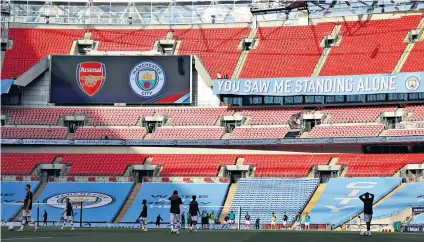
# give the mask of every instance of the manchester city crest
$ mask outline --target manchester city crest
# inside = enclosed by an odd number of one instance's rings
[[[416,77],[415,76],[411,76],[407,78],[405,85],[407,90],[411,91],[415,91],[419,88],[420,84],[420,80]]]
[[[162,67],[156,63],[151,61],[144,61],[135,65],[131,70],[129,78],[131,89],[138,95],[142,97],[151,97],[159,93],[165,84],[165,75],[164,71]]]

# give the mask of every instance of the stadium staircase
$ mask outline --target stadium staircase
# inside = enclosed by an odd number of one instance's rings
[[[137,195],[141,188],[141,183],[137,183],[133,188],[125,203],[120,211],[114,220],[113,223],[118,223],[123,219],[129,208],[130,208],[134,201]]]
[[[340,177],[346,177],[346,174],[348,170],[348,168],[349,167],[345,166],[343,168],[342,174],[341,172]]]
[[[248,56],[249,51],[245,50],[243,50],[240,55],[239,59],[233,73],[231,77],[233,79],[238,79],[246,61]],[[257,31],[257,28],[251,28],[250,33],[249,31],[248,39],[252,39],[253,40],[253,44],[252,49],[254,49],[257,45],[258,39],[255,39]],[[241,40],[239,44],[238,49],[243,49],[243,40]]]
[[[340,158],[336,157],[332,157],[334,158],[331,158],[329,165],[337,165],[338,159]]]
[[[45,187],[46,187],[48,183],[46,182],[42,183],[41,182],[37,189],[33,195],[33,203],[37,203],[40,201],[37,201],[37,200],[39,196],[43,191]],[[15,217],[11,220],[16,222],[20,220],[23,214],[23,207],[22,207]],[[33,218],[34,219],[38,218],[37,217],[35,212],[32,214]]]
[[[309,201],[303,210],[301,216],[303,219],[306,215],[306,213],[309,213],[318,201],[325,189],[327,185],[328,184],[322,183],[317,187],[317,188]],[[296,224],[292,225],[295,226],[295,225]]]
[[[406,36],[404,40],[404,42],[407,42],[408,44],[405,48],[402,54],[393,70],[392,74],[395,74],[401,72],[402,69],[411,52],[415,45],[415,42],[409,42],[409,37],[411,33],[409,32]]]
[[[238,184],[236,183],[232,183],[234,184],[231,184],[228,190],[228,191],[224,205],[224,207],[219,217],[219,220],[222,224],[224,221],[225,216],[229,214],[230,209],[230,205],[231,206],[237,190],[238,186]]]
[[[312,76],[319,76],[320,72],[324,65],[330,53],[331,49],[331,47],[327,48],[326,46],[325,48],[325,40],[326,36],[324,36],[324,38],[321,43],[321,44],[324,48],[320,57],[317,62],[315,67],[312,73]],[[335,25],[331,34],[331,35],[336,36],[338,36],[342,26],[340,25]],[[336,46],[340,44],[341,38],[338,38],[337,42],[335,44]]]
[[[380,199],[380,200],[375,203],[374,202],[373,209],[374,209],[380,204],[384,201],[389,198],[405,185],[405,183],[402,183],[394,189],[385,196]],[[343,227],[347,225],[350,224],[354,223],[355,217],[349,220],[342,225],[340,226]],[[364,213],[362,212],[358,215],[360,215],[362,219],[364,217]],[[373,220],[373,223],[376,224],[382,224],[375,222],[378,220]],[[393,216],[393,218],[396,218],[398,216]],[[339,226],[338,230],[340,228]],[[386,218],[389,219],[391,218]],[[392,220],[395,221],[397,220]],[[402,219],[401,221],[403,221]]]

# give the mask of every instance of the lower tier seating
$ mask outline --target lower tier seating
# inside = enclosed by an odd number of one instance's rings
[[[148,160],[151,164],[161,166],[160,177],[178,176],[182,177],[186,176],[209,177],[217,176],[222,166],[235,164],[242,161],[244,165],[249,165],[256,168],[254,177],[306,177],[313,167],[319,165],[329,165],[331,158],[337,160],[337,164],[347,168],[346,176],[391,176],[407,164],[421,164],[424,160],[424,154],[115,154],[109,153],[101,154],[97,153],[75,154],[41,153],[37,154],[25,153],[1,153],[2,165],[2,175],[29,175],[38,164],[46,164],[53,163],[55,159],[60,160],[62,164],[70,165],[67,175],[74,176],[81,175],[85,176],[96,175],[112,175],[121,176],[130,165],[136,164],[141,165]]]
[[[374,176],[392,176],[400,169],[407,164],[421,164],[424,160],[424,154],[342,154],[338,155],[338,159],[339,157],[337,164],[347,166],[347,171],[346,176],[350,177],[365,176],[363,177]]]
[[[293,218],[292,214],[300,212],[315,190],[319,182],[319,179],[310,178],[300,179],[284,179],[280,178],[268,179],[261,179],[243,178],[239,180],[238,187],[231,206],[232,210],[237,211],[239,206],[241,209],[241,215],[248,213],[253,221],[257,218],[260,218],[262,223],[266,224],[271,222],[271,214],[274,213],[277,217],[277,223],[282,223],[284,212],[291,219]],[[241,216],[242,224],[244,224],[244,216]]]
[[[57,154],[51,154],[43,153],[39,154],[25,153],[1,153],[1,174],[6,175],[6,174],[23,175],[28,175],[36,168],[37,164],[47,163],[52,163],[57,155]]]
[[[331,155],[326,155],[292,154],[288,154],[286,155],[243,155],[244,159],[244,164],[249,165],[255,166],[256,168],[255,177],[305,177],[314,165],[327,165],[331,159]]]
[[[39,201],[44,201],[50,205],[43,207],[40,206],[40,218],[44,208],[47,211],[49,220],[62,217],[64,208],[64,197],[69,197],[72,203],[83,202],[85,208],[83,212],[84,222],[91,222],[112,223],[114,219],[122,208],[134,185],[133,183],[122,182],[114,183],[73,182],[48,182],[46,186],[39,196]],[[79,214],[75,216],[75,218],[79,217]],[[74,212],[77,212],[74,207]]]
[[[330,178],[325,189],[317,202],[309,213],[312,224],[331,224],[334,226],[338,226],[357,216],[357,214],[363,211],[364,206],[362,201],[357,198],[366,192],[374,194],[374,203],[378,202],[383,197],[389,193],[401,183],[401,178],[397,177],[382,178]]]
[[[422,196],[424,191],[424,183],[406,183],[408,184],[403,184],[403,186],[388,198],[377,205],[374,211],[373,217],[377,218],[382,217],[388,217],[393,215],[399,212],[399,209],[403,209],[409,207],[420,206],[424,206],[424,200],[419,196]]]
[[[189,155],[183,155],[168,154],[164,155],[154,155],[153,157],[152,164],[157,165],[164,166],[161,172],[161,176],[215,176],[218,174],[220,166],[225,165],[231,165],[235,164],[236,159],[237,155],[231,155],[209,154],[199,155],[195,154]]]
[[[168,183],[143,183],[139,191],[136,196],[134,201],[141,201],[145,198],[151,206],[148,207],[148,214],[147,221],[155,221],[157,216],[161,214],[164,223],[168,223],[170,218],[169,215],[169,204],[168,199],[170,195],[175,190],[179,191],[179,195],[182,199],[185,209],[185,213],[187,213],[187,207],[191,200],[191,195],[196,195],[200,212],[205,210],[210,214],[213,210],[217,216],[220,212],[218,207],[224,205],[226,194],[227,194],[228,184],[202,184]],[[127,222],[134,223],[139,217],[140,212],[142,208],[141,202],[133,202],[126,213],[121,222]],[[199,218],[199,223],[201,222]]]
[[[129,165],[134,164],[142,164],[147,156],[143,154],[65,154],[62,159],[62,163],[65,164],[70,165],[70,168],[67,173],[69,175],[115,175],[119,176],[123,174]]]

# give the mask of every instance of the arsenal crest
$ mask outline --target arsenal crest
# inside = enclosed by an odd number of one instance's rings
[[[77,82],[82,91],[87,95],[92,96],[96,94],[100,90],[104,83],[106,78],[106,69],[104,64],[99,62],[87,61],[89,62],[83,62],[77,65],[76,75],[77,77]]]

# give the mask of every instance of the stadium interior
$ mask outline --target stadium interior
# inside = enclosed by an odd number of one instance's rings
[[[289,216],[289,227],[296,230],[295,214],[310,215],[312,230],[363,230],[366,226],[356,224],[358,214],[363,220],[363,204],[357,197],[367,191],[375,195],[372,231],[395,232],[397,222],[404,228],[420,228],[424,233],[424,90],[424,47],[424,3],[417,1],[307,1],[217,1],[215,6],[183,1],[137,1],[128,3],[78,0],[67,3],[36,1],[1,1],[2,22],[1,43],[1,181],[2,225],[21,222],[23,207],[15,202],[24,198],[24,185],[29,184],[40,209],[49,212],[49,225],[55,225],[63,210],[65,197],[70,197],[82,214],[74,219],[94,227],[136,227],[142,199],[147,199],[149,210],[148,223],[152,228],[159,213],[169,225],[169,194],[178,189],[186,206],[193,195],[198,195],[200,207],[216,214],[216,224],[224,224],[230,211],[236,211],[238,227],[245,225],[245,213],[261,220],[261,229],[271,229],[271,213],[277,214],[277,229],[283,228],[283,213]],[[370,79],[375,76],[408,76],[405,91],[382,91],[383,87],[361,93],[279,95],[267,94],[216,93],[215,82],[229,83],[233,88],[241,82],[250,83],[254,80],[303,79],[341,77]],[[139,102],[129,101],[125,95],[118,96],[109,83],[124,83],[123,88],[130,90],[134,63],[125,71],[120,67],[129,59],[154,60],[167,73],[165,86],[176,81],[176,75],[184,76],[189,90],[175,88],[155,99],[139,98]],[[160,85],[161,71],[150,70],[136,78],[150,92],[150,78]],[[84,78],[82,63],[99,62],[99,77]],[[89,78],[99,83],[93,95],[83,82]],[[116,66],[101,64],[101,59],[115,58]],[[180,62],[179,56],[189,56],[188,70]],[[60,64],[57,56],[72,60]],[[169,76],[171,65],[179,72]],[[125,72],[123,79],[112,73]],[[66,93],[71,89],[82,96]]]

